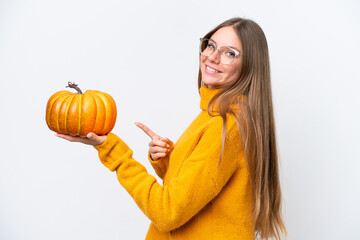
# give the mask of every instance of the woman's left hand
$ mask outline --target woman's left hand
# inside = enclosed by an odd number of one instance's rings
[[[56,134],[56,136],[67,140],[71,142],[80,142],[85,144],[94,146],[99,145],[105,142],[107,135],[99,136],[94,133],[90,132],[86,137],[78,137],[62,134]]]

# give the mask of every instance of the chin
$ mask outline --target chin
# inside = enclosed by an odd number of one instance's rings
[[[213,81],[209,80],[205,78],[205,80],[203,77],[202,81],[205,85],[210,86],[214,86],[214,88],[217,84]]]
[[[218,86],[205,81],[205,83],[203,80],[203,82],[209,89],[218,88]]]

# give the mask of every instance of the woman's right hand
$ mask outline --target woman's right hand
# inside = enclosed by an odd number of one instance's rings
[[[170,153],[173,142],[167,138],[163,138],[156,134],[143,124],[135,121],[135,125],[144,131],[151,139],[151,140],[149,144],[149,152],[152,159],[152,160],[156,161],[166,156]]]
[[[81,137],[77,136],[73,136],[66,134],[56,134],[56,136],[67,140],[71,142],[80,142],[84,144],[95,146],[104,143],[107,137],[107,135],[103,135],[101,136],[94,134],[96,133],[90,132],[86,137],[84,136]]]

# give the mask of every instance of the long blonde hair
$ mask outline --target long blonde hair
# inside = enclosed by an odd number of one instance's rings
[[[212,114],[210,110],[215,102],[220,115],[223,120],[222,154],[226,137],[226,115],[230,114],[234,116],[242,139],[242,143],[245,153],[248,167],[250,174],[254,203],[253,216],[255,236],[264,239],[274,238],[280,240],[282,235],[286,236],[286,230],[284,222],[281,215],[281,206],[282,196],[280,186],[277,149],[270,77],[270,65],[267,41],[265,35],[259,25],[252,20],[239,18],[232,18],[222,23],[203,37],[210,39],[213,34],[219,29],[226,26],[232,26],[237,34],[243,46],[241,71],[239,79],[232,84],[223,88],[222,91],[215,95],[209,104],[208,109],[209,114]],[[201,71],[199,69],[198,82],[198,89],[203,85],[201,75]],[[233,109],[234,103],[240,111],[234,111]]]

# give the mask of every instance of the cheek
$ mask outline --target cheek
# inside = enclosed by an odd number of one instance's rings
[[[204,66],[205,63],[204,63],[207,58],[207,57],[201,55],[200,58],[200,62],[201,66]]]
[[[205,66],[205,62],[207,58],[208,57],[200,56],[200,69],[202,73],[203,73]]]
[[[241,70],[239,66],[234,67],[230,68],[229,68],[227,72],[228,72],[228,80],[231,81],[235,81],[239,78]]]

